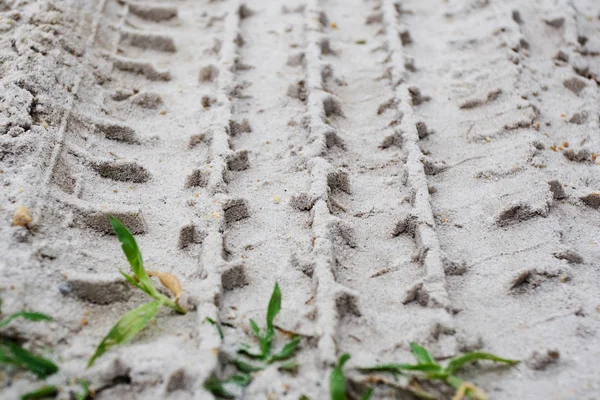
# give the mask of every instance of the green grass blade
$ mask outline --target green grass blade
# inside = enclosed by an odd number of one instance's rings
[[[87,366],[89,368],[95,361],[95,360],[108,351],[111,347],[129,342],[155,318],[163,304],[163,300],[156,300],[141,306],[129,312],[120,319],[98,346],[95,353],[90,359]]]
[[[152,292],[156,291],[155,290],[153,285],[143,266],[143,261],[141,253],[133,236],[130,232],[117,218],[110,216],[110,222],[118,238],[122,245],[122,249],[128,260],[134,274],[142,285]]]
[[[3,348],[2,343],[0,340],[0,364],[5,364],[16,365],[16,361],[5,351],[8,349]]]
[[[260,329],[257,324],[253,319],[250,319],[249,322],[252,330],[257,339],[261,339],[260,330]]]
[[[222,329],[219,323],[218,323],[211,318],[207,316],[205,320],[216,328],[218,332],[221,339],[222,340],[224,340],[224,334]]]
[[[28,393],[20,397],[21,400],[27,400],[40,399],[52,397],[56,397],[58,393],[58,387],[49,385]]]
[[[234,359],[233,361],[239,371],[246,373],[250,373],[257,372],[263,370],[263,367],[259,366],[256,366],[238,359]]]
[[[214,377],[210,377],[204,384],[205,389],[210,392],[214,395],[219,398],[230,399],[234,399],[235,395],[226,390],[221,381]]]
[[[128,282],[137,287],[141,288],[138,281],[132,276],[126,273],[121,270],[118,271],[125,277]]]
[[[272,335],[274,338],[274,327],[273,322],[275,318],[281,310],[281,292],[279,287],[277,283],[276,283],[271,297],[269,303],[267,313],[267,336]]]
[[[459,388],[462,384],[464,381],[461,379],[455,376],[449,375],[446,382],[456,389],[460,389]]]
[[[339,358],[338,363],[332,371],[330,375],[330,392],[331,400],[347,400],[346,395],[346,380],[343,369],[345,363],[350,359],[350,355],[346,353]]]
[[[38,377],[42,379],[55,373],[59,370],[58,366],[51,361],[28,351],[20,346],[19,344],[6,340],[2,340],[0,343],[0,362],[17,366],[17,367],[26,369],[30,371]]]
[[[295,353],[300,342],[300,337],[294,337],[286,344],[280,352],[276,354],[271,357],[269,363],[277,361],[282,361],[294,356]]]
[[[508,364],[513,365],[520,362],[517,360],[513,360],[501,358],[492,354],[483,352],[474,352],[470,353],[467,353],[457,357],[451,359],[444,371],[448,374],[452,375],[467,364],[476,361],[483,360],[487,360],[499,362]]]
[[[423,347],[414,342],[413,341],[410,345],[413,353],[419,364],[432,364],[437,365],[436,361],[434,359],[430,353]]]
[[[262,353],[256,353],[251,351],[249,346],[247,345],[243,345],[243,347],[238,350],[238,353],[254,359],[263,359],[264,357]]]
[[[32,321],[51,321],[53,317],[37,312],[32,312],[23,311],[12,314],[8,317],[0,322],[0,329],[6,326],[13,320],[20,317]]]
[[[242,387],[246,387],[247,386],[251,383],[252,379],[251,375],[247,373],[239,372],[238,372],[228,379],[227,383],[232,383]]]
[[[290,360],[285,362],[278,365],[278,370],[281,371],[290,373],[294,374],[297,373],[298,369],[298,363],[294,360]]]
[[[78,393],[75,394],[75,400],[88,400],[90,397],[90,392],[89,383],[86,379],[81,379],[76,382],[81,386],[82,392]]]
[[[135,279],[134,276],[129,275],[121,270],[118,271],[126,278],[126,279],[129,283],[143,291],[152,296],[153,292],[152,294],[149,289],[144,286],[140,284],[140,282]]]
[[[383,365],[378,365],[366,367],[359,367],[358,370],[362,372],[387,372],[397,374],[401,374],[405,370],[414,365],[408,364],[381,364]]]
[[[443,369],[437,364],[384,364],[370,367],[361,367],[357,369],[363,372],[387,372],[395,374],[401,374],[405,371],[415,371],[427,373],[440,373]]]
[[[169,298],[160,293],[155,289],[153,285],[149,286],[145,286],[138,282],[134,277],[127,274],[122,271],[119,272],[134,286],[138,288],[146,293],[150,296],[157,300],[163,301],[165,305],[173,309],[177,312],[181,314],[186,314],[187,310],[182,307]],[[220,327],[216,328],[220,330]]]
[[[264,337],[259,338],[260,345],[262,357],[263,360],[265,360],[269,357],[270,353],[271,346],[274,339],[274,334],[268,333],[266,333],[268,334]]]
[[[369,400],[371,399],[374,392],[375,391],[371,388],[370,388],[361,396],[361,400]]]

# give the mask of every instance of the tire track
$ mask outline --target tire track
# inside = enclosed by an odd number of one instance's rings
[[[567,9],[559,16],[551,1],[533,6],[515,2],[490,2],[487,6],[463,0],[436,12],[427,4],[408,3],[406,20],[414,42],[408,54],[418,61],[413,81],[427,94],[431,94],[431,101],[416,109],[416,114],[433,132],[422,143],[423,151],[445,166],[429,178],[435,190],[432,201],[442,249],[450,262],[448,286],[453,305],[458,312],[455,316],[459,349],[464,352],[479,349],[526,360],[521,368],[508,371],[499,386],[496,381],[482,377],[476,383],[499,398],[510,398],[515,393],[537,393],[531,397],[584,395],[594,392],[591,375],[584,374],[576,384],[560,394],[546,392],[555,376],[538,372],[538,382],[523,384],[522,377],[528,369],[536,371],[552,368],[558,374],[568,373],[561,348],[582,349],[586,340],[578,333],[594,324],[582,315],[597,301],[586,295],[588,281],[597,281],[598,277],[585,267],[574,269],[581,255],[594,253],[576,243],[595,233],[589,224],[581,220],[568,222],[580,215],[596,220],[582,202],[579,179],[592,167],[591,159],[579,165],[570,160],[569,149],[573,149],[576,158],[587,137],[596,122],[589,121],[580,125],[565,121],[585,107],[563,82],[573,78],[560,52],[573,56],[575,29],[569,21]],[[470,28],[491,20],[486,36],[475,35]],[[440,86],[434,77],[451,80],[450,86]],[[560,361],[553,360],[548,353],[558,349]],[[573,333],[567,337],[552,333],[565,329]],[[552,26],[564,15],[563,27]]]
[[[58,317],[35,333],[16,325],[15,332],[33,347],[53,348],[62,370],[47,382],[74,391],[73,377],[89,378],[98,398],[214,398],[202,387],[209,377],[226,378],[232,374],[231,359],[242,343],[252,343],[250,317],[263,326],[265,310],[275,280],[283,291],[283,309],[276,321],[279,339],[291,332],[303,335],[295,376],[273,365],[254,375],[251,385],[240,391],[242,398],[327,398],[330,369],[341,353],[350,352],[354,366],[413,360],[408,342],[419,341],[441,359],[479,349],[526,361],[517,367],[467,377],[497,398],[592,397],[599,392],[593,340],[598,329],[600,208],[599,69],[600,29],[592,0],[541,0],[531,4],[517,0],[398,1],[394,0],[290,0],[277,7],[258,0],[193,1],[103,0],[97,4],[62,2],[0,5],[0,30],[10,33],[1,69],[7,94],[1,98],[0,121],[7,150],[1,153],[7,217],[17,201],[26,200],[37,182],[31,225],[2,227],[7,240],[3,285],[6,309],[33,308]],[[106,216],[115,214],[135,233],[148,269],[177,274],[186,292],[182,302],[193,311],[182,317],[164,313],[132,343],[110,351],[88,372],[81,368],[99,341],[121,315],[148,299],[124,283],[114,266],[128,269]],[[35,384],[9,371],[8,397]],[[221,323],[225,340],[207,319]]]
[[[289,204],[294,193],[306,185],[309,175],[298,166],[298,162],[293,156],[302,143],[301,130],[297,125],[302,116],[302,106],[296,100],[285,97],[287,86],[295,77],[296,71],[271,60],[266,66],[259,68],[255,66],[270,55],[265,48],[272,48],[282,38],[293,35],[284,29],[298,29],[298,25],[280,23],[271,27],[267,22],[280,15],[280,11],[267,8],[259,2],[248,1],[243,4],[248,15],[242,22],[238,41],[244,44],[239,47],[239,71],[234,82],[235,92],[232,96],[236,119],[231,132],[231,145],[240,156],[228,189],[232,196],[246,199],[249,217],[232,226],[225,236],[230,259],[243,262],[251,280],[251,284],[235,293],[228,299],[227,306],[236,306],[243,324],[247,324],[247,317],[263,320],[263,309],[246,309],[244,303],[259,304],[266,302],[275,282],[274,276],[279,283],[284,294],[284,313],[278,321],[283,325],[294,322],[281,320],[297,314],[290,299],[309,299],[310,293],[306,286],[297,293],[298,282],[306,281],[306,277],[293,265],[296,258],[302,258],[306,252],[306,242],[309,237],[306,214],[294,211]],[[289,46],[284,41],[280,46],[280,51],[289,52]],[[284,163],[280,160],[291,153],[291,161]],[[282,121],[274,125],[275,116]],[[256,295],[256,301],[247,301]],[[253,242],[255,236],[261,239]]]
[[[200,81],[215,81],[216,97],[208,102],[212,119],[206,134],[194,137],[190,143],[203,142],[209,147],[206,167],[191,174],[188,182],[197,181],[197,186],[205,187],[207,198],[203,199],[205,206],[203,210],[204,219],[208,218],[205,234],[202,245],[202,258],[206,277],[200,290],[202,294],[202,305],[198,311],[198,320],[200,324],[200,348],[204,356],[202,383],[211,376],[220,377],[219,359],[222,351],[222,341],[217,330],[206,321],[208,317],[218,323],[222,320],[220,313],[225,300],[224,291],[244,286],[248,283],[245,266],[237,260],[231,260],[225,244],[225,233],[232,223],[248,217],[248,207],[245,199],[231,196],[228,192],[230,171],[247,163],[247,154],[233,152],[230,143],[233,132],[237,128],[233,113],[232,93],[235,89],[235,77],[241,60],[238,56],[241,19],[245,5],[237,1],[230,2],[226,12],[222,39],[216,39],[215,52],[219,53],[218,68],[212,65],[204,66],[200,73]],[[212,396],[209,392],[204,391],[203,396]]]
[[[319,340],[319,353],[326,364],[335,358],[338,347],[350,351],[358,362],[373,362],[373,348],[378,358],[397,359],[395,352],[400,349],[404,357],[410,341],[417,340],[429,342],[439,356],[453,355],[452,320],[445,308],[451,308],[444,287],[444,276],[432,217],[427,221],[427,209],[431,215],[420,152],[410,133],[399,139],[400,110],[395,109],[409,94],[407,85],[395,90],[390,100],[390,91],[376,79],[384,72],[362,43],[366,39],[344,29],[344,20],[350,27],[356,18],[363,20],[371,12],[365,3],[359,3],[347,8],[331,2],[323,5],[311,2],[307,9],[307,106],[308,124],[313,148],[312,153],[313,198],[318,198],[313,207],[313,231],[316,238],[314,250],[323,266],[317,278],[340,288],[327,292],[317,283],[317,315],[327,316],[323,320],[317,319],[319,327],[329,321]],[[375,11],[375,22],[385,19],[385,27],[396,31],[395,7],[390,3],[387,9]],[[393,69],[402,53],[396,44],[398,36],[392,33],[393,43],[389,43],[391,74],[402,73]],[[415,122],[408,110],[402,110],[405,115],[400,125],[412,130],[416,136]],[[398,170],[397,164],[402,159],[397,147],[404,138],[408,159],[407,164]],[[374,280],[382,286],[382,293],[371,293]],[[408,330],[411,320],[426,321]],[[346,81],[345,76],[362,76],[357,81]],[[376,123],[378,127],[373,129],[373,115],[381,115]],[[377,32],[377,26],[367,27],[374,37]],[[402,184],[403,173],[408,175],[408,186]],[[403,199],[410,201],[412,190],[415,199],[411,207]],[[412,303],[413,299],[429,307],[424,308]],[[365,147],[373,147],[372,153],[364,152]],[[386,16],[391,7],[394,14]],[[366,101],[374,106],[365,108]]]
[[[68,100],[56,135],[55,143],[50,156],[49,165],[44,174],[41,183],[42,189],[39,197],[36,203],[32,208],[34,209],[34,220],[39,220],[45,206],[44,202],[50,187],[50,183],[59,160],[58,160],[65,142],[67,124],[71,115],[75,101],[75,97],[79,90],[80,84],[82,79],[82,75],[78,75],[76,79],[72,90],[72,94]],[[87,39],[85,49],[91,47],[95,39],[97,33],[100,20],[106,4],[107,0],[102,0],[98,5],[92,26],[91,32]],[[87,58],[87,52],[82,55]],[[40,153],[44,149],[40,148]]]
[[[336,129],[326,123],[326,118],[341,111],[339,101],[325,90],[324,80],[328,69],[321,56],[328,51],[329,40],[324,32],[327,26],[327,19],[321,8],[320,1],[316,0],[308,3],[305,11],[306,47],[305,53],[306,61],[306,83],[307,99],[305,123],[309,132],[310,151],[307,158],[311,174],[310,193],[309,197],[312,220],[312,243],[311,257],[314,264],[313,272],[316,319],[316,327],[318,335],[318,358],[321,368],[332,365],[336,361],[337,351],[338,326],[344,314],[360,315],[356,294],[338,283],[336,279],[337,263],[335,244],[336,239],[346,240],[340,230],[340,221],[332,213],[332,186],[347,185],[347,176],[336,171],[325,156],[331,147],[342,145]]]
[[[420,94],[420,89],[407,83],[402,83],[407,72],[405,67],[414,61],[408,59],[401,46],[404,43],[409,44],[413,40],[406,37],[410,34],[406,28],[398,24],[398,16],[399,12],[393,2],[388,0],[383,2],[383,13],[391,55],[390,67],[391,83],[396,86],[395,93],[402,119],[401,126],[403,146],[407,155],[407,183],[412,191],[412,204],[413,208],[411,218],[416,225],[415,237],[419,248],[429,250],[419,250],[426,253],[422,261],[426,271],[423,281],[423,291],[428,295],[427,305],[434,307],[440,307],[450,310],[451,306],[445,286],[445,276],[439,242],[435,229],[436,225],[432,214],[430,191],[425,173],[435,171],[439,166],[434,164],[431,160],[425,158],[419,146],[420,139],[428,134],[426,126],[414,114],[413,108],[423,102],[427,101],[427,96]]]
[[[227,226],[224,235],[227,261],[243,267],[246,277],[245,286],[230,293],[223,301],[220,316],[227,326],[239,326],[241,330],[226,329],[225,349],[234,354],[242,343],[252,343],[252,334],[248,322],[250,318],[264,325],[264,312],[275,281],[281,286],[283,297],[283,309],[276,322],[278,328],[310,337],[314,334],[310,301],[312,293],[306,268],[311,235],[308,226],[308,214],[298,209],[297,193],[307,187],[310,178],[299,155],[304,151],[305,135],[300,126],[304,108],[298,100],[285,96],[288,86],[294,87],[298,74],[296,66],[280,64],[281,53],[292,53],[302,32],[302,19],[298,12],[288,12],[281,15],[282,11],[258,1],[245,1],[240,9],[241,20],[239,31],[236,36],[237,51],[234,63],[238,68],[229,92],[234,115],[228,128],[230,145],[236,155],[231,164],[231,179],[227,187],[228,195],[243,200],[245,205],[244,215]],[[276,364],[256,375],[244,395],[249,397],[282,395],[290,396],[310,393],[316,379],[310,365],[312,357],[305,341],[298,357],[299,372],[296,378],[279,371]],[[288,156],[289,162],[281,162]]]
[[[431,195],[434,191],[429,184],[427,176],[438,170],[441,166],[437,161],[423,154],[421,149],[422,141],[431,133],[425,122],[415,115],[415,109],[429,100],[429,96],[421,93],[421,89],[413,81],[412,74],[416,64],[420,62],[419,58],[410,56],[407,49],[412,46],[413,40],[408,26],[403,21],[406,17],[404,12],[405,4],[386,0],[382,0],[380,11],[376,6],[375,21],[381,18],[385,34],[385,41],[381,47],[387,52],[385,60],[386,69],[383,75],[389,79],[393,95],[390,101],[396,114],[393,121],[398,121],[398,125],[394,130],[392,143],[401,146],[404,160],[402,179],[407,191],[408,210],[403,208],[392,234],[406,236],[415,242],[410,261],[420,267],[419,273],[406,287],[401,303],[408,304],[414,301],[426,309],[407,308],[409,321],[419,321],[419,328],[401,343],[404,349],[408,349],[408,342],[415,341],[425,344],[440,358],[450,357],[456,354],[455,327],[452,315],[455,311],[446,289],[446,269],[451,263],[441,251],[437,230],[437,225],[432,212]],[[383,144],[391,143],[387,136]]]
[[[176,7],[137,3],[130,13],[130,4],[108,1],[105,9],[103,28],[96,42],[99,58],[92,60],[98,71],[95,82],[85,82],[83,92],[66,127],[65,145],[53,174],[52,196],[73,210],[73,226],[91,228],[100,233],[111,233],[106,215],[116,215],[136,234],[148,268],[171,272],[179,277],[187,295],[188,306],[199,309],[197,315],[159,317],[160,338],[141,340],[132,346],[114,351],[94,367],[99,386],[106,382],[106,389],[98,396],[121,396],[132,389],[149,396],[166,395],[178,390],[190,393],[203,393],[203,383],[216,367],[220,340],[213,327],[204,322],[207,315],[217,320],[217,308],[223,291],[240,283],[240,269],[223,262],[222,232],[235,204],[220,195],[227,188],[223,178],[231,155],[227,135],[232,108],[226,93],[234,78],[227,75],[236,47],[223,46],[220,57],[222,73],[217,83],[219,107],[207,114],[201,107],[206,103],[200,91],[188,82],[197,82],[204,61],[200,49],[213,49],[212,37],[201,34],[203,30],[213,31],[232,44],[239,25],[234,11],[224,24],[221,18],[205,26],[198,23],[206,8],[193,2],[179,2]],[[90,296],[92,291],[103,293],[119,290],[119,281],[109,277],[116,263],[122,263],[122,256],[113,238],[101,237],[86,230],[69,232],[82,243],[89,243],[88,250],[78,250],[62,259],[70,264],[87,266],[87,272],[82,274],[70,267],[64,268],[68,290],[89,304],[104,300]],[[90,351],[129,304],[111,304],[112,318],[100,317],[107,311],[102,307],[86,304],[88,325],[70,342],[75,348]],[[197,127],[211,124],[211,144],[209,150],[203,149]],[[124,376],[131,382],[130,386],[112,386],[109,381]],[[220,15],[229,4],[215,6],[213,12]],[[194,166],[209,164],[210,175]],[[156,387],[149,383],[158,378],[164,383]],[[175,54],[186,63],[172,63]],[[161,351],[147,351],[160,342]],[[196,109],[187,108],[187,104],[198,104]],[[150,32],[160,26],[161,34]]]
[[[7,177],[9,171],[14,172],[12,177],[1,181],[9,201],[3,204],[11,204],[17,200],[30,207],[33,219],[29,225],[16,227],[3,223],[3,249],[0,264],[3,297],[5,309],[33,308],[54,316],[57,301],[61,296],[56,289],[56,281],[62,278],[50,262],[58,254],[47,241],[42,241],[53,221],[42,211],[49,207],[48,197],[51,173],[63,148],[67,122],[73,108],[79,88],[85,76],[85,67],[89,57],[85,49],[93,41],[104,2],[79,5],[73,8],[71,15],[90,17],[87,31],[76,37],[64,38],[64,32],[76,32],[81,26],[78,19],[63,19],[64,9],[43,4],[13,3],[1,5],[2,36],[9,44],[2,56],[3,95],[0,101],[3,137],[0,173]],[[31,336],[30,342],[50,348],[63,346],[62,340],[70,334],[70,327],[60,321],[47,329],[37,328],[32,336],[21,328],[11,334]],[[6,398],[16,398],[39,383],[31,382],[29,377],[9,371],[0,390]],[[54,376],[55,382],[67,381],[66,377],[74,376],[72,369],[66,367]],[[13,296],[6,296],[8,287],[15,292]],[[15,196],[15,184],[23,185]],[[83,68],[82,73],[70,69]],[[7,110],[10,119],[5,118]],[[39,293],[39,297],[30,294]]]

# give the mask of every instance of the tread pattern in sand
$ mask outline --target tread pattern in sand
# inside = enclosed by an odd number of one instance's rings
[[[202,386],[209,377],[226,378],[241,343],[254,344],[249,319],[262,323],[273,284],[280,283],[284,306],[276,321],[278,332],[302,334],[295,376],[270,366],[242,390],[244,398],[328,398],[328,372],[342,353],[352,354],[348,367],[412,360],[409,343],[417,340],[441,359],[477,349],[527,361],[516,367],[473,376],[474,382],[496,398],[587,398],[599,394],[596,365],[600,232],[600,115],[600,30],[596,4],[591,0],[452,0],[287,0],[278,5],[259,0],[149,0],[55,1],[0,1],[0,214],[8,222],[0,226],[0,289],[6,310],[30,308],[56,315],[54,324],[35,333],[35,343],[51,346],[65,363],[55,382],[68,382],[78,376],[93,348],[121,315],[147,300],[122,281],[116,268],[128,269],[107,217],[114,214],[135,233],[148,269],[173,273],[181,279],[188,315],[164,313],[131,344],[111,350],[88,373],[97,398],[213,398]],[[33,220],[27,227],[10,225],[14,211],[21,203],[31,209]],[[0,385],[9,397],[37,383],[11,375],[13,386]],[[393,398],[388,389],[379,385],[374,398]],[[349,373],[353,385],[364,387],[360,374]],[[221,323],[224,340],[208,319]],[[17,326],[16,333],[29,338],[27,327]]]

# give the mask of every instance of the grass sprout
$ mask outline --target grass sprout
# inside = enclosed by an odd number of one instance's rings
[[[330,375],[330,394],[331,400],[347,400],[346,393],[346,378],[343,369],[345,363],[350,359],[350,355],[346,353],[339,357],[338,362],[332,371]]]
[[[483,352],[476,352],[466,353],[451,359],[445,367],[443,367],[435,361],[432,355],[423,347],[415,343],[411,343],[411,347],[413,354],[417,360],[417,364],[386,364],[359,368],[360,371],[367,372],[387,372],[396,375],[410,372],[424,374],[427,380],[440,380],[445,383],[450,385],[456,389],[456,393],[453,400],[461,400],[466,397],[478,400],[486,400],[488,395],[472,384],[461,379],[454,374],[466,365],[476,361],[487,360],[513,365],[519,363],[519,361],[502,358],[492,354]]]
[[[125,314],[109,332],[101,342],[88,362],[87,367],[91,367],[95,361],[112,347],[129,342],[155,318],[163,305],[167,306],[182,314],[188,311],[179,305],[178,301],[182,291],[181,286],[177,278],[171,274],[154,272],[147,272],[144,267],[141,253],[133,236],[127,228],[117,219],[111,216],[110,221],[115,232],[122,245],[122,249],[131,267],[133,275],[120,271],[123,276],[133,285],[146,293],[155,300],[139,307]],[[175,301],[158,292],[150,279],[150,275],[157,276],[163,285],[173,292],[175,296]]]
[[[349,359],[351,358],[350,354],[346,353],[341,355],[336,365],[333,369],[330,375],[330,396],[331,400],[348,400],[347,393],[347,380],[344,371],[344,366]],[[367,400],[371,399],[373,393],[373,389],[369,389],[361,396],[361,400]]]
[[[171,274],[156,272],[147,272],[144,267],[141,253],[133,236],[127,228],[116,218],[111,215],[110,221],[114,231],[122,245],[122,249],[131,267],[133,275],[129,275],[120,270],[120,272],[129,282],[155,299],[163,301],[164,305],[168,306],[180,313],[184,314],[188,311],[177,303],[181,292],[181,286],[177,278]],[[157,291],[150,278],[150,274],[159,278],[162,284],[174,293],[176,297],[176,302]]]
[[[58,366],[51,361],[35,354],[25,349],[16,341],[0,333],[0,365],[10,365],[22,369],[27,369],[41,379],[48,377],[58,371]],[[22,318],[31,321],[52,321],[51,317],[41,313],[28,311],[20,311],[12,314],[0,321],[0,328],[4,328],[17,318]],[[0,308],[2,303],[0,300]]]
[[[274,362],[287,360],[294,356],[300,342],[300,337],[294,336],[279,352],[272,354],[272,345],[275,339],[275,333],[274,320],[281,310],[281,291],[278,284],[276,283],[268,305],[266,317],[266,328],[262,331],[254,320],[250,319],[250,325],[253,333],[259,344],[260,351],[253,351],[249,345],[243,345],[238,352],[250,358],[259,360],[269,365]]]
[[[19,398],[22,400],[42,399],[50,397],[55,397],[59,391],[57,387],[52,385],[48,385],[41,388],[23,395]]]
[[[206,316],[205,321],[214,326],[217,330],[221,340],[224,340],[224,334],[221,325],[211,318]]]
[[[231,363],[238,371],[228,379],[221,380],[213,376],[205,382],[204,387],[218,398],[231,399],[237,396],[227,389],[227,385],[234,385],[243,388],[249,385],[252,380],[252,374],[261,371],[271,364],[278,363],[278,370],[288,372],[295,372],[298,367],[296,361],[292,359],[298,349],[301,340],[300,336],[294,336],[277,352],[273,354],[272,349],[276,336],[274,321],[281,310],[281,301],[282,295],[278,284],[276,283],[267,308],[266,321],[266,327],[262,330],[255,321],[251,319],[250,324],[253,333],[259,344],[259,350],[252,349],[250,345],[242,345],[238,351],[240,355],[255,361],[254,363],[233,357]],[[212,319],[206,317],[206,321],[217,328],[222,340],[224,336],[219,324]]]
[[[204,388],[210,392],[218,398],[229,399],[234,399],[235,395],[227,390],[224,385],[228,382],[226,381],[222,381],[214,377],[210,377],[204,384]]]
[[[93,393],[89,386],[89,382],[87,380],[83,379],[78,379],[77,382],[81,388],[81,392],[71,394],[73,395],[75,400],[87,400],[93,397]]]
[[[112,347],[121,344],[129,342],[155,318],[163,304],[162,300],[156,300],[145,304],[129,312],[119,320],[98,346],[95,353],[88,362],[88,368],[95,362],[95,360],[105,353]]]

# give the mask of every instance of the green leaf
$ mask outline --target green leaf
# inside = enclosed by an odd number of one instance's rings
[[[277,283],[276,283],[271,297],[269,303],[267,311],[267,336],[272,335],[274,338],[274,327],[273,322],[275,318],[281,310],[281,292],[279,287]]]
[[[242,345],[242,346],[238,351],[239,354],[242,354],[254,359],[263,359],[263,353],[256,353],[250,350],[250,347],[247,345]]]
[[[252,381],[252,377],[247,373],[238,373],[234,374],[231,378],[229,378],[227,382],[235,384],[239,386],[245,387],[249,385]]]
[[[13,358],[6,353],[5,348],[4,350],[2,346],[0,341],[0,363],[7,364],[14,364],[14,362]]]
[[[135,277],[127,274],[121,270],[118,271],[126,278],[126,279],[129,283],[143,291],[152,297],[156,298],[154,299],[159,299],[162,295],[156,291],[155,292],[154,287],[149,288],[149,287],[143,285],[138,281],[137,281]]]
[[[90,398],[90,394],[89,383],[86,379],[81,379],[76,382],[81,386],[83,392],[75,394],[75,399],[78,400],[87,400]]]
[[[250,325],[253,332],[255,336],[259,339],[261,339],[260,330],[260,329],[257,324],[253,319],[250,319]]]
[[[482,360],[487,360],[505,363],[512,365],[520,363],[518,360],[513,360],[501,358],[492,354],[483,352],[473,352],[471,353],[467,353],[452,359],[444,370],[447,374],[452,375],[467,364],[475,361]]]
[[[141,306],[129,312],[123,316],[111,330],[98,346],[95,353],[90,359],[87,366],[89,368],[95,361],[95,360],[108,351],[111,347],[129,342],[155,318],[163,304],[163,300],[156,300]]]
[[[461,385],[462,385],[464,381],[456,376],[450,375],[447,379],[447,383],[448,383],[453,387],[456,389],[459,389]]]
[[[250,364],[238,359],[234,359],[233,361],[239,371],[246,373],[251,373],[263,370],[263,367]]]
[[[140,284],[133,276],[129,275],[121,270],[118,271],[126,278],[126,280],[134,286],[144,291],[148,290]]]
[[[223,385],[223,382],[212,376],[204,383],[204,388],[210,392],[217,397],[228,399],[234,399],[235,395],[226,390]]]
[[[144,286],[149,292],[147,293],[154,293],[156,290],[153,285],[143,266],[143,262],[141,253],[133,236],[130,232],[117,218],[110,216],[110,222],[119,240],[122,244],[122,249],[126,256],[129,262],[133,272],[143,287]]]
[[[150,296],[157,300],[163,301],[164,305],[165,305],[173,309],[177,312],[181,314],[186,314],[187,310],[183,308],[172,300],[166,296],[160,293],[152,286],[145,286],[141,284],[141,282],[137,281],[135,277],[127,274],[122,271],[118,271],[133,285],[146,293]]]
[[[301,400],[311,400],[308,396],[304,395],[300,395],[302,396],[298,399]]]
[[[300,342],[300,337],[294,337],[286,344],[280,352],[274,355],[270,358],[269,363],[285,360],[293,356],[295,353]]]
[[[205,320],[212,325],[215,326],[218,332],[221,339],[222,341],[224,338],[224,334],[222,329],[219,323],[218,323],[211,318],[207,316]]]
[[[0,328],[7,326],[11,321],[19,317],[32,321],[51,321],[53,317],[37,312],[32,312],[22,311],[20,312],[16,312],[0,322]]]
[[[339,358],[338,363],[332,371],[330,375],[330,392],[331,400],[347,400],[346,395],[346,379],[343,370],[344,364],[350,359],[350,355],[346,353]]]
[[[370,400],[374,392],[375,391],[371,388],[370,388],[361,396],[361,400]]]
[[[42,379],[55,373],[59,370],[58,366],[51,361],[28,351],[23,348],[18,344],[8,340],[2,340],[0,343],[0,362],[2,363],[14,365],[20,368],[26,369],[34,373],[37,377]]]
[[[414,366],[410,364],[381,364],[383,365],[378,365],[366,367],[359,367],[358,370],[362,372],[388,372],[396,374],[401,374],[403,370]]]
[[[295,374],[296,373],[298,369],[298,365],[296,361],[297,360],[289,360],[289,361],[282,363],[278,365],[278,369],[279,371],[283,371]]]
[[[51,386],[49,385],[23,395],[20,399],[22,400],[26,400],[41,399],[51,397],[55,397],[58,393],[58,388],[55,386]]]
[[[438,365],[430,353],[423,347],[414,342],[413,341],[410,345],[413,353],[419,364],[431,364]]]
[[[261,351],[261,357],[264,361],[265,360],[267,359],[270,353],[271,346],[274,339],[274,333],[266,333],[268,334],[264,337],[259,339]]]
[[[386,364],[382,365],[378,365],[370,367],[363,367],[357,368],[361,371],[366,372],[388,372],[396,374],[401,374],[405,371],[417,371],[427,373],[438,373],[443,371],[440,365],[434,364],[419,364],[415,365],[411,364]]]

